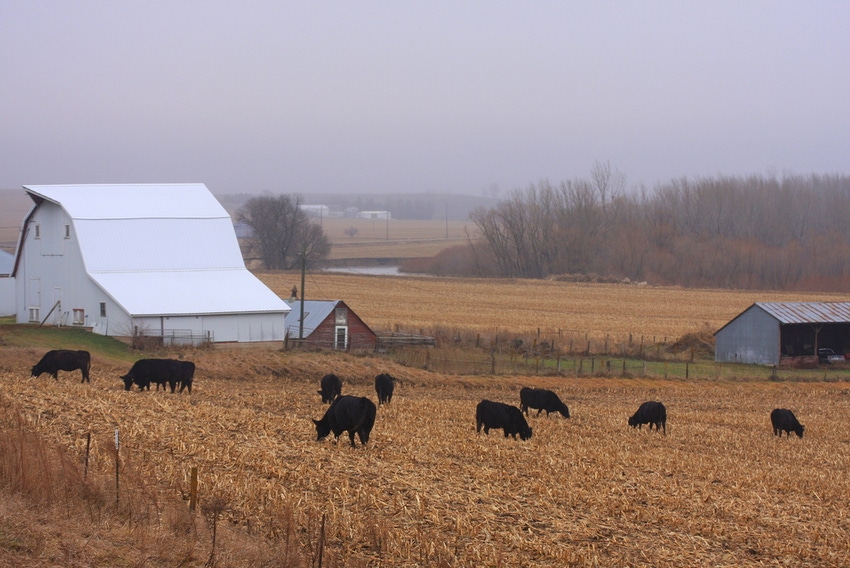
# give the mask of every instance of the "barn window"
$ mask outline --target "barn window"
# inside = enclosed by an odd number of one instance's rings
[[[73,325],[83,325],[85,322],[85,309],[75,308],[73,310]]]
[[[348,322],[347,317],[348,310],[344,307],[336,308],[335,313],[335,321],[336,325],[347,325]]]
[[[35,229],[34,238],[36,239],[40,239],[40,225],[36,224],[34,228]]]
[[[335,335],[334,348],[337,349],[343,350],[347,349],[347,342],[348,328],[344,326],[339,326],[335,328]]]
[[[100,305],[100,317],[106,317],[106,303],[104,302],[100,302],[99,307]]]
[[[69,239],[70,237],[70,226],[71,225],[67,224],[63,227],[65,228],[64,238]]]
[[[32,322],[39,322],[40,318],[39,317],[39,308],[29,308],[29,321]]]

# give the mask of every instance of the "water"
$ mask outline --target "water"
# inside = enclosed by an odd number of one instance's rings
[[[366,267],[335,267],[325,268],[324,270],[328,272],[334,272],[351,274],[366,275],[393,276],[399,276],[412,275],[408,273],[400,272],[398,266],[370,266]]]

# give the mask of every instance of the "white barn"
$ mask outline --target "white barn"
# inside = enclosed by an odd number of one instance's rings
[[[126,184],[117,185],[67,185],[23,186],[35,204],[23,222],[14,269],[16,321],[86,327],[99,334],[114,336],[159,335],[179,343],[183,337],[200,338],[216,343],[284,341],[287,304],[246,269],[230,216],[203,184]]]

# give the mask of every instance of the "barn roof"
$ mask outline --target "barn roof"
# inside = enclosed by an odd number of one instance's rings
[[[334,310],[341,301],[339,300],[308,300],[304,302],[304,310],[303,337],[308,337]],[[289,337],[296,338],[300,335],[301,327],[299,322],[301,315],[301,301],[295,301],[290,304],[291,310],[285,321],[286,333]]]
[[[816,323],[845,323],[850,322],[850,302],[757,302],[755,305],[761,308],[783,324]]]
[[[23,187],[37,205],[49,201],[61,207],[71,219],[73,233],[78,241],[86,272],[111,297],[131,315],[217,314],[243,312],[286,312],[290,307],[245,268],[230,216],[204,184],[39,185]]]

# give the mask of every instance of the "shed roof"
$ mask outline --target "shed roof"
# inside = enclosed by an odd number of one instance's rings
[[[3,250],[0,250],[0,275],[7,275],[11,274],[15,256],[14,255]]]
[[[761,308],[783,324],[818,323],[850,323],[850,302],[758,302],[753,304]]]
[[[127,184],[23,186],[37,205],[46,200],[60,206],[72,220],[73,232],[78,241],[86,272],[114,300],[133,316],[156,315],[288,312],[289,306],[245,268],[230,216],[204,184],[190,184]]]
[[[308,300],[303,302],[304,306],[303,337],[308,337],[334,310],[341,300]],[[289,337],[298,338],[301,333],[300,316],[301,318],[301,301],[295,301],[290,304],[291,310],[285,321],[286,333]]]

